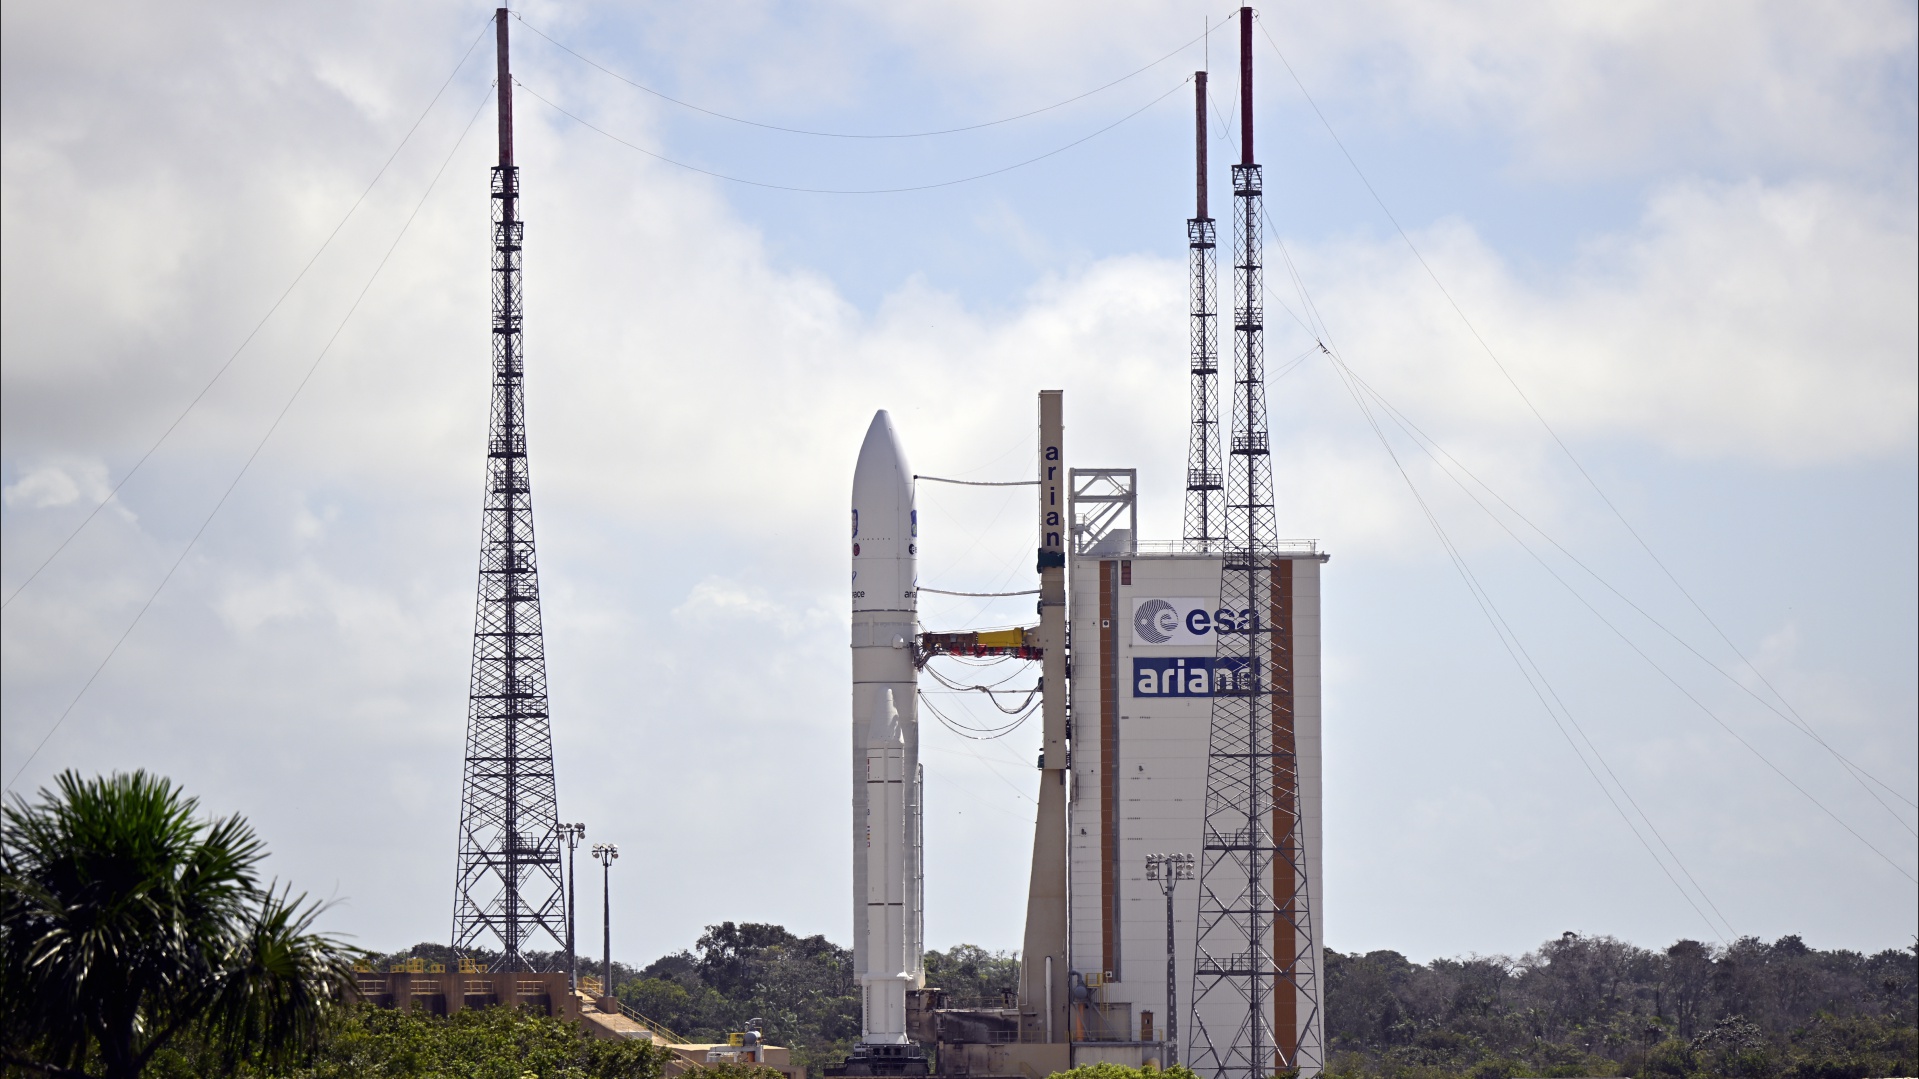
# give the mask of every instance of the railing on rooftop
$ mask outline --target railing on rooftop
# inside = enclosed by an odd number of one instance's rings
[[[1136,552],[1143,554],[1168,554],[1197,556],[1222,553],[1228,547],[1223,541],[1216,541],[1210,546],[1183,540],[1173,541],[1141,541],[1136,543]],[[1274,541],[1268,551],[1275,555],[1320,555],[1316,539],[1281,539]]]
[[[620,1014],[647,1028],[649,1032],[670,1043],[684,1044],[686,1039],[627,1005],[624,1001],[613,998]]]

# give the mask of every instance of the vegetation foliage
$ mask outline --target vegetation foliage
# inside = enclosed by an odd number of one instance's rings
[[[1759,1079],[1838,1079],[1919,1074],[1919,957],[1912,948],[1867,954],[1809,949],[1797,935],[1768,944],[1748,936],[1721,948],[1684,940],[1659,953],[1609,938],[1568,933],[1525,956],[1442,959],[1422,966],[1391,950],[1355,955],[1326,951],[1327,1028],[1332,1076],[1413,1079],[1446,1076],[1738,1076]]]
[[[16,796],[0,814],[0,1063],[37,1074],[133,1079],[174,1042],[191,1043],[209,1060],[276,1062],[296,1061],[318,1048],[330,1018],[350,992],[352,950],[311,930],[320,907],[258,878],[265,847],[242,817],[197,820],[198,804],[163,779],[140,772],[87,780],[67,771],[33,805]]]
[[[1759,1079],[1816,1079],[1919,1074],[1919,964],[1912,949],[1865,954],[1811,949],[1795,936],[1768,944],[1749,937],[1720,948],[1685,940],[1656,953],[1614,939],[1567,934],[1518,959],[1494,956],[1414,963],[1395,952],[1326,953],[1327,1029],[1331,1052],[1329,1075],[1338,1079],[1626,1075],[1656,1077],[1737,1076]],[[617,966],[618,994],[628,1005],[692,1040],[715,1040],[759,1017],[770,1040],[794,1048],[796,1062],[812,1068],[843,1058],[858,1034],[858,999],[850,952],[818,936],[801,938],[776,925],[724,923],[710,927],[692,949],[663,957],[639,971]],[[946,990],[949,1004],[995,1003],[1018,983],[1016,956],[963,945],[927,955],[928,983]],[[1134,1079],[1127,1075],[1079,1069],[1076,1079]]]
[[[755,1017],[769,1041],[792,1048],[795,1062],[813,1070],[844,1058],[859,1036],[859,991],[853,975],[853,953],[818,935],[800,938],[778,925],[726,922],[709,927],[691,950],[666,955],[629,978],[616,982],[616,995],[631,1007],[691,1041],[719,1040]],[[994,953],[968,944],[926,953],[927,983],[948,990],[951,1000],[997,999],[1017,983],[1017,961],[1007,952]]]
[[[8,1075],[268,1079],[455,1076],[471,1079],[663,1079],[671,1051],[640,1042],[595,1039],[575,1024],[505,1008],[467,1010],[445,1018],[349,1005],[356,952],[312,928],[320,907],[258,877],[265,847],[242,818],[197,819],[198,805],[165,780],[138,772],[88,780],[67,772],[32,805],[16,796],[0,813],[0,1064]],[[1324,953],[1329,1079],[1628,1075],[1658,1079],[1838,1079],[1919,1074],[1919,946],[1869,954],[1811,949],[1797,936],[1713,946],[1686,940],[1657,953],[1607,937],[1566,934],[1517,959],[1498,956],[1413,962],[1396,952]],[[615,965],[617,995],[629,1006],[691,1041],[720,1041],[751,1021],[810,1070],[843,1058],[859,1035],[859,999],[851,953],[820,936],[800,937],[775,924],[725,922],[709,927],[691,949],[664,956],[640,970]],[[926,955],[927,978],[953,1005],[996,1004],[1018,983],[1015,956],[965,945]],[[1161,1073],[1102,1063],[1073,1070],[1056,1079],[1198,1079],[1180,1067]],[[775,1079],[772,1069],[723,1065],[691,1069],[687,1079]],[[444,945],[422,945],[378,962],[415,957],[452,964]],[[562,969],[563,955],[532,956],[543,969]],[[604,973],[582,956],[581,973]]]
[[[447,1017],[362,1006],[352,1010],[331,1032],[319,1054],[306,1066],[284,1070],[244,1071],[235,1079],[465,1079],[661,1079],[672,1051],[641,1041],[615,1041],[592,1037],[574,1023],[504,1007],[464,1010]],[[207,1073],[197,1070],[199,1062],[183,1055],[171,1072],[156,1071],[156,1079],[185,1079]],[[776,1072],[771,1076],[729,1076],[724,1079],[784,1079]]]

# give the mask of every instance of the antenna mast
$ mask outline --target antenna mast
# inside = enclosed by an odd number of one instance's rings
[[[1197,189],[1195,216],[1187,220],[1190,278],[1189,301],[1190,323],[1190,425],[1184,527],[1184,543],[1190,550],[1211,551],[1220,549],[1224,538],[1224,499],[1220,455],[1217,382],[1218,364],[1216,304],[1216,224],[1208,214],[1207,189],[1207,71],[1195,72]]]
[[[455,954],[466,955],[487,939],[497,940],[506,972],[528,969],[524,953],[535,932],[545,932],[559,948],[566,942],[555,775],[549,722],[543,640],[524,415],[521,258],[524,228],[518,213],[518,170],[514,162],[507,8],[497,9],[499,163],[492,169],[492,403],[452,937]]]
[[[1259,1079],[1291,1069],[1316,1077],[1325,1065],[1303,833],[1298,801],[1298,772],[1293,719],[1291,564],[1277,556],[1263,365],[1262,173],[1253,153],[1252,10],[1240,9],[1240,163],[1232,168],[1234,191],[1235,377],[1220,609],[1240,614],[1216,629],[1215,687],[1223,672],[1232,672],[1230,688],[1216,688],[1211,718],[1194,976],[1191,1067],[1216,1079]]]

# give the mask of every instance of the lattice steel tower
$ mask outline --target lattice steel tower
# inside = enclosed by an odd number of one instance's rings
[[[1195,72],[1196,100],[1197,195],[1195,216],[1187,221],[1189,244],[1190,429],[1183,539],[1187,548],[1212,552],[1223,547],[1225,506],[1221,463],[1217,381],[1218,365],[1216,296],[1216,233],[1214,220],[1208,215],[1207,122],[1207,71]]]
[[[1218,627],[1202,848],[1194,978],[1191,1068],[1219,1079],[1259,1079],[1290,1068],[1315,1076],[1323,1065],[1312,927],[1293,729],[1290,592],[1276,571],[1275,526],[1263,365],[1262,174],[1253,152],[1252,93],[1252,8],[1241,8],[1241,163],[1234,167],[1235,376],[1220,608],[1241,613],[1233,628]],[[1220,671],[1233,671],[1230,688],[1221,690]]]
[[[452,946],[462,956],[489,939],[497,941],[507,970],[526,970],[525,947],[538,932],[551,937],[556,947],[564,947],[564,894],[524,416],[521,265],[523,226],[518,213],[519,182],[513,152],[507,9],[497,11],[499,163],[492,171],[492,382],[491,421],[464,774]]]

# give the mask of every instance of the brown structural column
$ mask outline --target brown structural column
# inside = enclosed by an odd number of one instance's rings
[[[1272,893],[1275,905],[1273,961],[1283,976],[1274,987],[1275,1070],[1296,1066],[1299,1046],[1297,977],[1299,948],[1296,926],[1299,877],[1295,867],[1305,854],[1294,843],[1298,805],[1298,768],[1294,715],[1294,562],[1290,559],[1274,559],[1270,578],[1272,701],[1273,790],[1272,835],[1280,856],[1274,858]]]
[[[1118,804],[1118,673],[1116,666],[1118,580],[1121,562],[1107,559],[1099,564],[1098,599],[1100,620],[1098,673],[1099,701],[1098,745],[1099,749],[1100,902],[1103,975],[1118,975],[1118,918],[1119,897],[1118,835],[1120,814]]]
[[[1196,95],[1196,142],[1197,180],[1196,219],[1206,219],[1208,215],[1207,190],[1207,91],[1208,72],[1199,70],[1195,73]]]
[[[1240,73],[1241,165],[1255,165],[1253,134],[1253,75],[1252,52],[1253,10],[1250,6],[1240,8]]]
[[[496,10],[497,75],[499,150],[499,165],[510,166],[514,164],[512,132],[512,102],[509,58],[508,9],[503,7]]]
[[[1025,933],[1021,958],[1022,1017],[1022,1042],[1064,1042],[1069,1039],[1067,1022],[1066,719],[1066,537],[1070,534],[1063,449],[1063,391],[1039,393],[1039,541],[1037,567],[1040,578],[1040,642],[1042,649],[1042,742],[1041,771]]]

